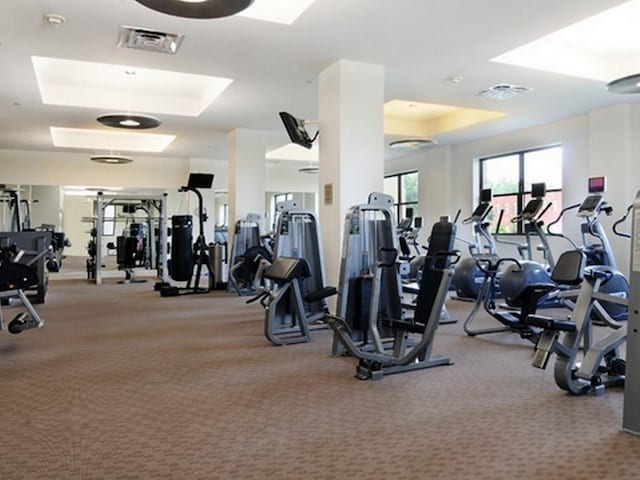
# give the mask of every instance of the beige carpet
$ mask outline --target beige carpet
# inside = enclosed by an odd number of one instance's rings
[[[82,280],[53,279],[46,304],[37,307],[47,322],[45,328],[15,336],[0,331],[0,439],[3,445],[0,479],[403,479],[640,479],[640,439],[620,432],[623,392],[614,389],[599,397],[572,397],[555,387],[552,368],[542,372],[530,366],[531,345],[507,333],[471,339],[463,334],[461,324],[442,326],[433,353],[449,355],[456,365],[386,377],[380,382],[356,381],[354,359],[330,357],[330,332],[316,332],[312,343],[285,347],[272,347],[263,336],[261,308],[225,293],[162,299],[149,284],[119,285],[111,278],[99,287]],[[461,318],[471,306],[467,303],[449,302],[450,313]]]

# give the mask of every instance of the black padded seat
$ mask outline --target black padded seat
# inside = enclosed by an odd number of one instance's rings
[[[310,268],[306,260],[299,258],[281,256],[276,258],[271,265],[267,268],[263,274],[264,278],[278,282],[289,282],[296,278],[299,279],[307,278],[311,276]]]
[[[437,222],[432,229],[427,254],[425,258],[424,267],[416,302],[413,318],[397,319],[388,319],[383,323],[398,329],[413,333],[423,333],[434,309],[442,307],[435,305],[445,270],[451,265],[451,257],[454,253],[453,248],[455,240],[455,225],[451,223]]]
[[[308,303],[313,303],[336,294],[338,293],[336,287],[326,286],[318,290],[310,293],[304,296],[304,301]]]
[[[559,257],[551,274],[551,278],[556,284],[575,286],[579,285],[584,280],[584,270],[586,266],[586,255],[580,250],[570,250],[562,253],[563,254]]]

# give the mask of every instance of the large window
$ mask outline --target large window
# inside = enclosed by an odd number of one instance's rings
[[[407,216],[407,209],[412,208],[415,216],[418,205],[418,171],[404,173],[387,176],[384,180],[384,193],[393,196],[395,200],[394,205],[396,221]]]
[[[544,204],[553,203],[541,219],[546,225],[556,218],[562,207],[562,146],[550,146],[480,159],[480,185],[481,189],[491,188],[493,195],[493,214],[490,228],[494,232],[500,211],[504,211],[503,219],[500,228],[500,233],[523,234],[523,226],[519,223],[511,223],[510,219],[518,215],[526,204],[531,198],[531,183],[545,182],[547,190]],[[555,232],[560,232],[560,224],[554,228]]]

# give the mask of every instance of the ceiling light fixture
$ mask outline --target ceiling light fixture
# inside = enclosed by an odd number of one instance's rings
[[[628,76],[622,77],[607,83],[606,87],[609,92],[619,94],[636,94],[640,93],[640,74],[634,74]]]
[[[520,94],[526,93],[532,90],[530,87],[514,85],[504,83],[500,84],[497,84],[480,91],[475,94],[478,96],[498,100],[504,100]]]
[[[90,160],[97,163],[110,164],[116,165],[117,164],[125,164],[133,162],[132,158],[119,155],[95,155],[90,157]]]
[[[180,17],[202,19],[220,18],[233,15],[249,7],[253,2],[253,0],[135,0],[139,3],[153,10],[163,13]]]
[[[302,167],[297,170],[301,173],[308,174],[315,174],[319,173],[319,167],[317,166],[305,166],[307,167]]]
[[[97,117],[98,122],[106,126],[115,128],[136,129],[146,129],[157,128],[162,122],[157,118],[149,115],[124,113],[109,113]]]
[[[57,14],[53,13],[49,13],[44,15],[44,20],[52,27],[57,28],[61,26],[65,21],[66,20],[64,16]]]
[[[395,150],[416,150],[431,147],[437,145],[437,141],[430,139],[404,139],[400,140],[394,141],[389,144],[389,147]]]

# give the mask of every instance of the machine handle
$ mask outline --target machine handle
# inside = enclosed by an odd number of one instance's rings
[[[626,210],[624,215],[619,219],[615,222],[613,223],[612,228],[612,229],[615,234],[624,238],[631,238],[630,234],[624,232],[620,232],[618,229],[619,225],[620,225],[625,222],[633,208],[633,205],[629,205]]]

